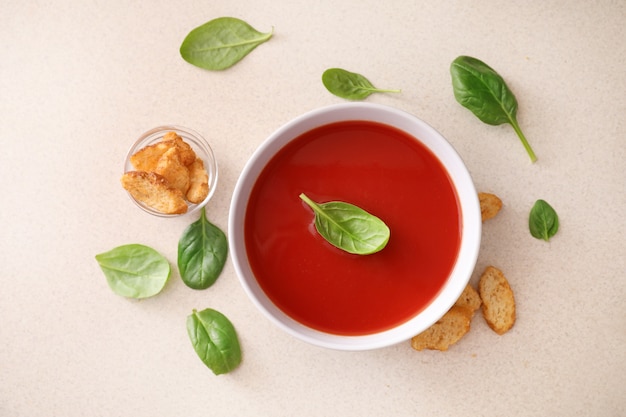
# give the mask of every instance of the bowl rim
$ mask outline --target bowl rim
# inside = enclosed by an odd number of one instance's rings
[[[316,346],[339,350],[370,350],[389,346],[406,341],[425,330],[437,321],[451,308],[467,285],[475,268],[480,246],[482,227],[478,197],[471,175],[457,151],[438,131],[414,115],[391,106],[371,103],[340,103],[311,110],[285,123],[267,137],[254,152],[243,168],[235,186],[230,207],[228,226],[231,259],[240,282],[249,299],[269,320],[292,336]],[[299,323],[275,306],[260,287],[248,264],[243,223],[249,196],[258,175],[276,152],[296,137],[316,127],[336,122],[350,120],[367,120],[389,125],[405,132],[422,143],[435,154],[447,171],[455,188],[461,210],[462,226],[461,242],[456,262],[450,275],[435,299],[417,315],[403,323],[390,329],[376,333],[352,336],[325,333]],[[416,130],[425,133],[429,137],[417,137]]]
[[[169,214],[160,212],[145,205],[138,201],[129,193],[125,190],[129,198],[134,204],[145,212],[158,217],[169,218],[175,218],[192,214],[197,212],[207,204],[211,200],[215,193],[217,187],[219,175],[218,163],[212,148],[208,142],[200,133],[193,129],[184,126],[173,124],[167,124],[155,127],[141,134],[129,148],[124,161],[123,171],[124,173],[135,170],[130,161],[130,157],[140,149],[151,144],[155,143],[161,139],[165,133],[172,131],[176,132],[180,136],[195,150],[196,156],[202,159],[209,178],[209,192],[206,198],[200,203],[193,203],[187,202],[188,209],[185,213],[177,214]]]

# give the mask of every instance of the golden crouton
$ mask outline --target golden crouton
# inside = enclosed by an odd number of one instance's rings
[[[459,341],[470,329],[470,317],[466,309],[462,307],[453,306],[441,319],[423,332],[415,336],[411,340],[411,345],[413,349],[420,351],[426,349],[433,350],[446,351],[452,345]]]
[[[185,142],[181,137],[174,132],[169,132],[164,135],[161,141],[144,147],[136,152],[130,157],[130,161],[135,169],[139,171],[154,172],[159,159],[163,156],[163,154],[172,148],[178,149],[180,163],[186,166],[191,164],[196,159],[196,155],[190,145]]]
[[[462,294],[450,310],[435,324],[420,334],[412,338],[411,343],[412,347],[417,350],[427,349],[445,351],[453,344],[459,341],[470,329],[470,323],[475,311],[479,309],[481,304],[481,300],[477,291],[468,283]]]
[[[170,146],[176,147],[179,152],[180,161],[183,165],[187,166],[193,163],[196,159],[196,155],[194,151],[191,146],[187,143],[178,135],[174,132],[168,132],[163,136],[162,142]]]
[[[502,202],[499,197],[493,194],[481,192],[478,194],[479,198],[481,212],[482,222],[484,222],[496,216],[500,210],[502,206]]]
[[[165,152],[159,159],[155,168],[154,172],[164,177],[168,182],[170,186],[181,191],[182,194],[186,194],[190,184],[190,177],[188,168],[180,162],[180,153],[178,147],[172,147]]]
[[[153,172],[155,170],[159,160],[163,154],[169,150],[172,146],[171,142],[160,142],[144,147],[136,152],[130,157],[130,161],[137,172],[138,171]]]
[[[488,266],[480,277],[479,284],[479,293],[483,303],[482,308],[483,315],[490,328],[500,335],[504,334],[514,325],[516,318],[516,306],[513,292],[506,278],[502,272],[493,266]]]
[[[469,315],[470,319],[472,318],[476,310],[480,308],[482,301],[477,291],[468,283],[463,292],[455,304],[455,306],[460,307],[465,309]]]
[[[121,179],[122,186],[138,201],[154,209],[166,214],[181,214],[186,212],[188,208],[185,200],[181,191],[170,186],[165,178],[158,174],[152,172],[136,171],[125,172]]]
[[[181,137],[175,132],[171,131],[165,133],[162,139],[162,141],[165,141],[174,140]]]
[[[189,166],[189,173],[190,183],[189,188],[186,194],[187,200],[192,203],[200,203],[206,198],[209,192],[208,181],[208,175],[204,167],[202,159],[198,158]]]

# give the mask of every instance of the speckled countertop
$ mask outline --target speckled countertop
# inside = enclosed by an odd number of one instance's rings
[[[608,416],[626,416],[626,219],[626,29],[626,4],[622,1],[350,1],[100,1],[4,2],[0,21],[0,193],[2,197],[0,253],[0,417],[75,416]],[[219,161],[220,183],[207,212],[213,222],[226,230],[231,194],[245,162],[264,139],[285,122],[308,110],[343,101],[325,91],[319,77],[330,66],[363,73],[377,86],[403,89],[401,94],[373,95],[366,101],[394,106],[423,118],[445,136],[463,157],[478,189],[498,194],[505,204],[499,216],[484,225],[481,250],[472,284],[488,264],[504,270],[517,296],[518,320],[511,332],[498,337],[477,314],[469,334],[447,352],[415,351],[407,343],[369,352],[338,352],[308,345],[282,332],[262,315],[246,297],[230,261],[216,284],[206,291],[190,290],[175,273],[161,295],[133,302],[112,294],[93,256],[124,243],[144,243],[162,252],[174,266],[178,237],[193,218],[165,219],[152,217],[135,208],[119,184],[125,152],[141,132],[171,122],[193,128],[209,139]],[[510,126],[487,126],[455,102],[448,65],[460,54],[482,59],[503,75],[519,100],[519,121],[539,160],[532,165]],[[274,37],[228,71],[208,72],[189,65],[179,55],[178,48],[190,29],[219,16],[236,16],[264,32],[274,27]],[[238,329],[244,361],[233,373],[216,377],[199,361],[186,336],[185,319],[192,308],[214,307],[227,315]],[[531,238],[527,228],[528,210],[539,197],[550,202],[561,216],[561,231],[548,243]]]

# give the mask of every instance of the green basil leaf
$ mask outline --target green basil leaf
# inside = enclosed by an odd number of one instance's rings
[[[388,92],[399,93],[401,90],[384,90],[374,87],[370,81],[361,74],[354,73],[338,68],[326,69],[322,76],[322,81],[327,90],[338,97],[351,100],[361,100],[366,98],[373,93],[379,93]]]
[[[535,162],[537,158],[521,130],[517,121],[517,113],[518,103],[516,98],[503,79],[496,71],[483,62],[475,58],[467,56],[459,56],[452,63],[450,69],[454,94],[457,101],[472,112],[483,122],[492,125],[499,125],[505,123],[509,123],[518,135],[532,162]]]
[[[178,244],[178,266],[183,282],[192,289],[206,289],[215,282],[221,273],[226,262],[228,251],[228,244],[227,239],[223,231],[208,221],[206,217],[205,209],[203,206],[200,219],[188,226],[181,237]]]
[[[314,202],[303,193],[299,197],[312,208],[315,214],[315,226],[317,231],[332,245],[349,253],[363,255],[371,254],[382,250],[388,242],[390,235],[390,231],[386,224],[379,218],[356,206],[348,203],[336,201],[320,204]]]
[[[215,310],[211,309],[206,309],[198,312],[194,309],[191,315],[188,315],[186,325],[188,334],[192,344],[197,354],[205,365],[211,369],[215,375],[227,373],[236,368],[240,363],[242,358],[240,344],[234,327],[227,317]]]
[[[269,40],[273,34],[273,30],[267,33],[261,33],[242,20],[230,17],[222,17],[210,21],[192,30],[185,38],[180,48],[180,54],[187,62],[198,67],[209,70],[223,70],[232,66],[241,60],[259,45]]]
[[[146,298],[156,295],[163,289],[169,278],[171,270],[170,265],[166,258],[150,247],[138,244],[130,244],[117,247],[107,252],[96,255],[95,257],[105,275],[109,286],[117,294],[125,297],[136,298]]]
[[[557,214],[553,207],[544,200],[538,199],[531,209],[529,216],[529,228],[530,232],[533,237],[547,241],[556,234],[559,228],[559,219]]]

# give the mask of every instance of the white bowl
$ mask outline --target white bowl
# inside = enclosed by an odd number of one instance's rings
[[[345,103],[314,110],[298,117],[278,129],[256,150],[244,168],[235,188],[231,204],[228,226],[231,258],[243,288],[256,307],[270,320],[283,330],[299,339],[317,346],[341,350],[367,350],[380,348],[406,341],[430,327],[446,313],[458,298],[467,284],[474,269],[480,245],[481,231],[481,216],[477,193],[469,173],[462,160],[452,146],[434,129],[425,122],[406,112],[391,107],[367,103]],[[266,165],[281,148],[300,135],[313,129],[331,123],[351,120],[371,121],[388,125],[404,131],[422,143],[436,156],[447,171],[456,192],[461,213],[461,240],[456,261],[444,286],[426,308],[413,317],[395,327],[377,333],[351,336],[323,332],[299,323],[286,314],[271,301],[257,281],[249,263],[244,236],[244,223],[249,197],[257,178]]]

